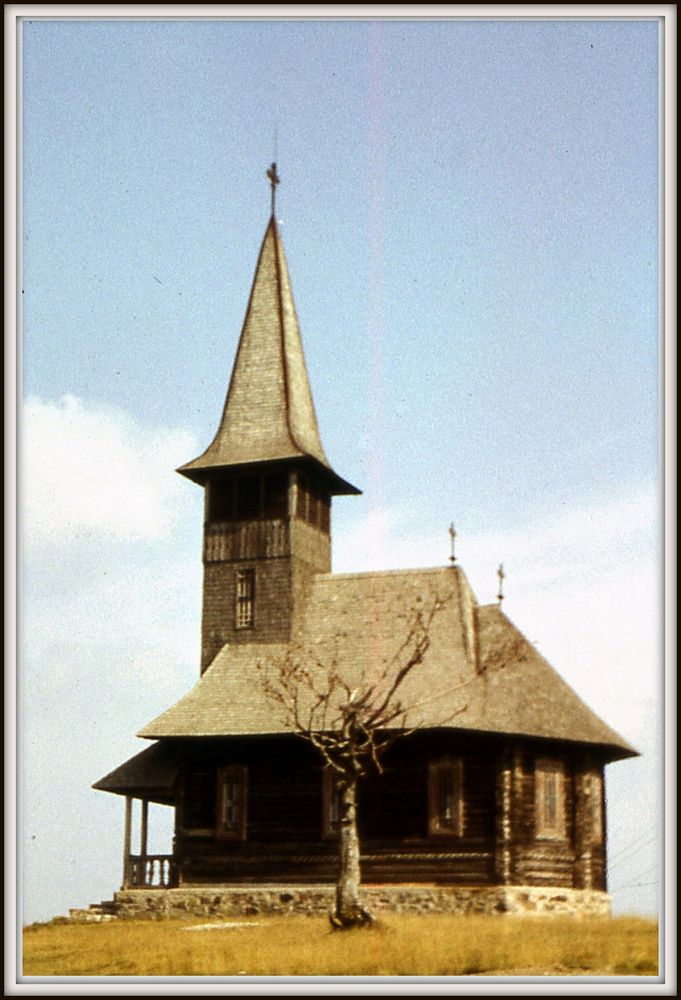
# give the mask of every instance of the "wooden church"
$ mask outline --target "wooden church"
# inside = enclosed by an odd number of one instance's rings
[[[115,897],[120,913],[231,912],[326,908],[337,875],[336,808],[330,775],[316,749],[293,732],[259,683],[261,664],[284,656],[293,643],[348,676],[369,677],[404,635],[411,608],[437,594],[445,609],[433,622],[428,649],[406,692],[419,707],[416,730],[396,741],[385,754],[382,773],[370,774],[360,782],[358,809],[362,882],[374,905],[467,911],[541,910],[607,912],[604,764],[636,753],[581,700],[502,612],[501,604],[479,605],[457,561],[435,569],[333,574],[331,570],[331,497],[360,493],[331,468],[320,439],[284,250],[274,211],[274,173],[272,214],[262,243],[222,417],[212,444],[177,471],[204,489],[203,600],[200,677],[194,689],[139,732],[151,744],[93,786],[123,796],[126,802],[123,885]],[[149,802],[174,808],[173,853],[153,856],[146,851]],[[140,828],[131,829],[135,798]]]

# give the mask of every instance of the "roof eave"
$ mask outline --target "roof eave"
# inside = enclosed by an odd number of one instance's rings
[[[475,734],[489,738],[537,740],[545,743],[564,744],[598,753],[606,763],[613,763],[619,760],[641,757],[641,753],[627,744],[612,744],[533,733],[479,729],[470,729],[454,726],[446,726],[424,723],[415,732],[436,731],[447,731],[461,733],[468,735]],[[141,738],[159,741],[184,739],[201,740],[237,738],[257,738],[300,735],[292,729],[278,729],[251,731],[236,731],[232,729],[228,731],[193,732],[179,731],[171,732],[154,731],[147,727],[136,734]],[[405,730],[405,735],[411,735],[414,730]],[[114,791],[114,789],[102,788],[101,790]],[[98,783],[94,788],[102,785]]]
[[[279,458],[275,457],[251,462],[198,464],[198,460],[187,463],[175,470],[180,474],[203,487],[214,473],[228,471],[236,473],[262,467],[286,464],[291,465],[303,462],[311,465],[323,474],[327,481],[333,495],[361,495],[362,491],[337,474],[332,468],[311,455],[301,453]]]

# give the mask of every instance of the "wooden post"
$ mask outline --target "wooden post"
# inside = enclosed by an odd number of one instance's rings
[[[129,883],[129,872],[131,848],[132,807],[132,796],[126,796],[125,815],[124,838],[123,867],[123,881],[122,888],[127,888]]]
[[[176,786],[176,798],[174,812],[174,827],[172,845],[171,886],[181,885],[180,866],[178,862],[178,851],[184,844],[182,833],[185,825],[185,807],[187,780],[187,765],[180,766]]]
[[[143,857],[147,855],[148,832],[148,800],[143,798],[142,802],[141,823],[140,853]]]

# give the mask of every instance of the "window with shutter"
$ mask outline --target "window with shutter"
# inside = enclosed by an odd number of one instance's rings
[[[566,835],[565,804],[565,781],[564,766],[561,761],[546,759],[536,760],[535,769],[535,824],[536,836],[541,839],[564,839]]]
[[[246,807],[247,773],[244,767],[228,767],[218,770],[217,821],[217,835],[223,839],[244,840],[246,835]]]
[[[429,766],[429,834],[434,835],[445,835],[459,837],[463,835],[464,820],[463,763],[461,759],[447,759],[431,762]]]

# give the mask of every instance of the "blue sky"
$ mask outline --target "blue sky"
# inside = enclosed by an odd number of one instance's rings
[[[617,910],[656,911],[660,662],[659,501],[658,23],[650,20],[236,21],[27,20],[22,27],[22,482],[25,517],[22,581],[23,897],[27,921],[110,896],[120,880],[123,803],[88,786],[142,745],[133,733],[191,686],[198,674],[201,496],[172,470],[207,446],[217,426],[269,208],[265,170],[276,154],[281,179],[277,206],[325,449],[337,471],[364,490],[363,497],[340,499],[334,510],[334,568],[341,570],[446,562],[450,520],[456,523],[460,559],[481,602],[493,600],[498,562],[507,570],[508,613],[585,699],[644,754],[609,771],[613,899]]]

